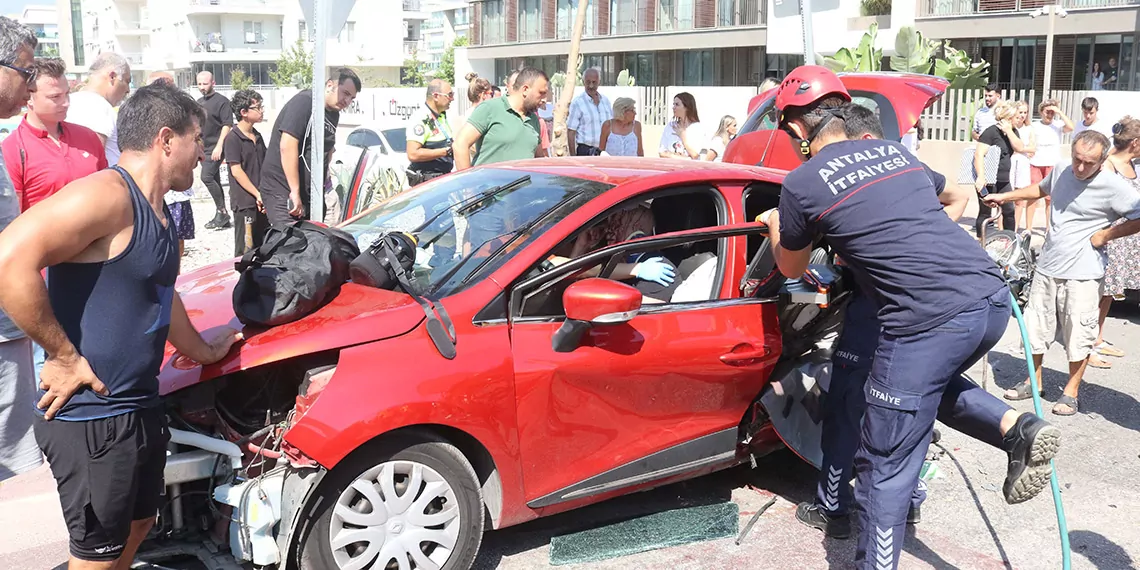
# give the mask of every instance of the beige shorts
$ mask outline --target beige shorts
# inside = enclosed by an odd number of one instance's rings
[[[1102,280],[1073,280],[1052,278],[1039,273],[1034,276],[1031,286],[1030,297],[1025,316],[1032,354],[1043,355],[1056,339],[1059,329],[1069,362],[1080,362],[1089,356],[1093,349],[1098,333],[1099,304],[1102,292]]]

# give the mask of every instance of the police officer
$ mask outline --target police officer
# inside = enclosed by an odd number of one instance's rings
[[[832,361],[833,367],[827,395],[823,402],[822,439],[821,444],[823,456],[815,501],[802,503],[797,507],[796,516],[802,523],[823,530],[829,537],[843,539],[850,536],[849,514],[852,508],[853,497],[848,483],[852,478],[852,464],[859,442],[859,429],[866,404],[863,393],[880,334],[881,325],[877,315],[879,309],[874,300],[856,287],[846,308],[842,332],[837,342]],[[845,137],[849,139],[884,139],[882,123],[874,111],[859,105],[850,105],[843,114]],[[934,188],[946,214],[955,221],[961,216],[969,200],[969,194],[945,187],[945,178],[932,171]],[[926,484],[919,480],[913,493],[907,517],[907,524],[915,524],[921,521],[921,504],[926,498]],[[853,273],[845,268],[845,279],[855,280]]]
[[[433,79],[428,85],[425,105],[412,115],[406,131],[407,147],[407,156],[410,162],[407,174],[410,187],[451,172],[455,166],[452,151],[452,132],[446,115],[454,96],[453,88],[447,81],[440,79]]]
[[[852,99],[836,74],[820,66],[803,66],[792,71],[776,90],[776,107],[781,111],[780,128],[789,134],[806,162],[785,177],[778,210],[767,215],[774,256],[784,276],[799,278],[808,266],[813,240],[822,235],[852,271],[861,290],[875,301],[882,328],[864,393],[866,404],[854,466],[856,482],[855,502],[861,524],[856,551],[856,567],[879,570],[896,568],[905,534],[906,517],[936,419],[964,433],[1008,452],[1008,471],[1003,490],[1008,503],[1024,502],[1039,493],[1049,481],[1050,461],[1059,446],[1060,430],[1030,413],[1020,414],[961,375],[1001,340],[1011,313],[1009,290],[986,251],[943,212],[930,171],[897,142],[869,139],[847,140],[843,116]]]

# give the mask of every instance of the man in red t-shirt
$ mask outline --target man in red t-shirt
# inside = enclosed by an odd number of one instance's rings
[[[0,143],[5,165],[19,199],[22,213],[40,201],[52,195],[69,183],[108,167],[103,145],[95,132],[85,127],[65,122],[69,104],[69,85],[65,75],[66,67],[62,59],[36,59],[32,67],[36,78],[34,83],[29,85],[30,96],[27,114],[17,129]]]

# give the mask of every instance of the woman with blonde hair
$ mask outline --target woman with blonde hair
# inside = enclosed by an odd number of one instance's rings
[[[737,121],[732,115],[725,115],[721,120],[717,130],[701,153],[701,159],[707,161],[722,162],[725,149],[727,145],[737,133]]]
[[[1011,185],[1013,189],[1018,190],[1034,184],[1031,173],[1031,159],[1036,151],[1036,137],[1030,121],[1029,106],[1026,101],[1016,101],[1014,104],[1016,112],[1012,122],[1015,130],[1022,144],[1021,149],[1016,149],[1011,159]],[[1024,218],[1026,230],[1031,230],[1033,226],[1033,220],[1027,216],[1028,202],[1019,202],[1015,208],[1015,231],[1020,230],[1022,221]]]
[[[474,72],[470,72],[464,77],[468,82],[468,88],[467,92],[469,101],[471,105],[472,110],[480,103],[493,97],[492,86],[489,81],[484,78],[480,77]]]
[[[975,188],[980,194],[984,188],[990,193],[1003,193],[1012,191],[1011,178],[1012,155],[1024,148],[1013,122],[1017,114],[1015,103],[1008,101],[1001,101],[992,108],[996,123],[981,133],[975,151],[974,164],[977,174]],[[996,182],[992,184],[987,183],[985,173],[985,156],[991,146],[996,146],[1000,151]],[[1016,228],[1014,203],[1006,202],[1001,205],[1001,221],[1003,229],[1013,230]],[[992,213],[992,209],[979,199],[979,211],[975,225],[976,235],[981,236],[983,226]]]
[[[603,122],[600,140],[600,150],[611,156],[644,156],[642,137],[642,124],[636,120],[636,105],[633,99],[626,97],[619,97],[613,103],[613,119]]]
[[[1103,283],[1103,295],[1100,305],[1098,338],[1089,359],[1089,366],[1100,368],[1110,368],[1111,364],[1099,357],[1102,356],[1122,357],[1125,353],[1105,340],[1103,334],[1105,321],[1113,300],[1124,300],[1126,290],[1140,290],[1140,234],[1109,241],[1106,247],[1108,258]],[[1140,193],[1140,178],[1133,163],[1140,158],[1140,119],[1125,116],[1112,127],[1112,150],[1102,168],[1126,179],[1135,191]]]

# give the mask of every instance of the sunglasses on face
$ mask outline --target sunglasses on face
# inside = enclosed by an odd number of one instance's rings
[[[9,62],[0,61],[0,67],[4,67],[17,72],[23,77],[28,84],[35,84],[36,72],[32,69],[16,66]]]

